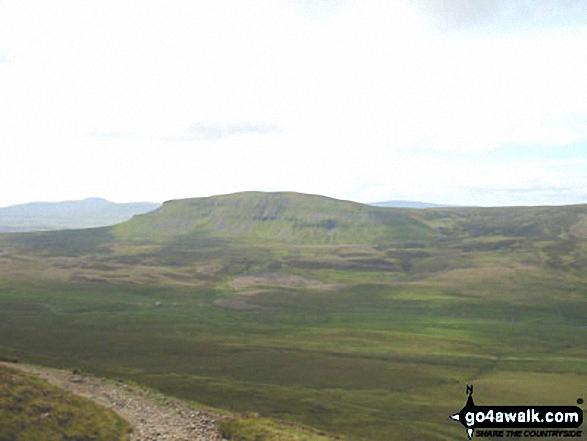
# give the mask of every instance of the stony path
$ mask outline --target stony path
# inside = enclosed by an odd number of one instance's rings
[[[136,388],[120,383],[79,375],[75,375],[67,371],[9,363],[0,363],[8,367],[16,368],[24,372],[44,379],[52,384],[70,391],[75,394],[91,399],[101,405],[112,409],[128,421],[133,426],[133,431],[130,436],[130,441],[218,441],[223,439],[217,428],[217,424],[226,417],[212,412],[197,410],[180,401],[155,392]]]

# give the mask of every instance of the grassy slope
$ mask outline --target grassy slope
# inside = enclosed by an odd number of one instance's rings
[[[0,366],[0,439],[7,440],[59,441],[64,440],[95,441],[120,441],[128,439],[129,424],[113,412],[101,407],[86,399],[75,396],[64,390],[50,385],[42,380],[27,376],[13,369]]]
[[[337,439],[342,439],[340,436],[332,435],[316,429],[282,421],[275,421],[271,419],[261,417],[256,413],[245,413],[222,421],[219,425],[219,431],[225,439],[233,441],[331,441]]]
[[[158,211],[110,229],[0,237],[0,348],[27,360],[62,366],[78,366],[88,371],[115,377],[128,377],[182,397],[237,411],[257,411],[264,415],[293,420],[358,439],[451,439],[462,434],[462,427],[447,420],[447,415],[463,407],[464,384],[474,382],[479,404],[573,404],[587,384],[586,360],[587,312],[586,266],[587,206],[492,209],[385,209],[307,195],[247,193],[167,203]]]

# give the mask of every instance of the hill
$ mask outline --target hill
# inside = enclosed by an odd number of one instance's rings
[[[0,208],[0,232],[21,232],[84,228],[112,225],[125,221],[138,214],[143,214],[158,208],[160,204],[144,202],[134,203],[115,203],[99,198],[89,198],[84,200],[57,202],[36,202],[16,205]]]
[[[74,366],[98,375],[132,380],[172,395],[236,412],[257,412],[262,416],[299,423],[354,440],[405,440],[440,441],[464,436],[461,426],[447,419],[466,402],[465,385],[474,383],[478,401],[495,404],[574,405],[587,380],[587,206],[413,209],[376,207],[314,195],[250,192],[165,202],[159,209],[114,226],[89,229],[0,235],[0,351],[24,361],[55,366]]]
[[[505,207],[483,208],[463,207],[437,208],[429,210],[372,206],[320,196],[295,193],[274,193],[247,192],[220,196],[170,201],[165,203],[157,210],[103,231],[115,241],[167,245],[163,248],[170,258],[181,249],[199,247],[224,249],[238,245],[242,247],[319,246],[325,245],[354,247],[367,245],[372,251],[350,252],[347,258],[339,258],[335,266],[339,269],[368,268],[375,270],[396,268],[409,269],[416,263],[433,268],[439,265],[444,268],[448,265],[447,256],[462,257],[464,253],[497,251],[515,254],[530,253],[540,257],[539,262],[552,267],[571,267],[578,270],[587,264],[586,250],[579,244],[587,237],[587,205],[527,207]],[[332,267],[332,256],[326,253],[325,263],[315,256],[311,261],[289,257],[288,262],[294,265]],[[373,254],[372,247],[381,251]],[[380,252],[386,249],[395,251]]]
[[[398,244],[416,241],[421,244],[445,239],[462,240],[485,237],[549,238],[557,241],[565,231],[583,238],[587,213],[587,205],[524,207],[437,207],[433,210],[422,210],[404,207],[379,207],[321,196],[287,192],[266,193],[260,192],[244,192],[218,196],[168,201],[156,210],[113,227],[108,231],[119,240],[151,241],[160,242],[205,238],[243,243],[326,244]]]
[[[273,193],[245,192],[220,196],[180,200],[165,202],[158,210],[115,227],[112,231],[117,237],[138,240],[155,240],[162,241],[183,239],[204,238],[230,240],[238,242],[267,242],[313,244],[340,244],[403,241],[414,239],[426,240],[431,234],[430,229],[415,217],[404,211],[396,211],[315,195],[307,195],[290,192]]]

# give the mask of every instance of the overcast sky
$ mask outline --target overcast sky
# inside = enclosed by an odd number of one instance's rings
[[[56,201],[94,196],[116,201],[157,201],[251,190],[290,190],[364,202],[403,199],[463,205],[522,205],[587,203],[587,2],[566,0],[393,0],[143,1],[54,1],[0,0],[0,206],[33,201]]]

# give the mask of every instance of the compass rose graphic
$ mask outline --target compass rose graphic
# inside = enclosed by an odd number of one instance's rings
[[[473,424],[469,425],[465,419],[465,415],[470,412],[474,412],[476,407],[473,401],[472,395],[473,391],[473,385],[467,385],[467,391],[468,397],[466,405],[457,413],[449,416],[450,419],[460,422],[467,430],[468,439],[471,440],[474,432]]]

